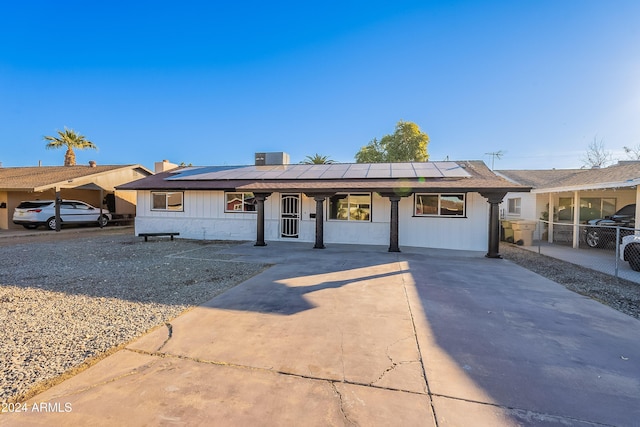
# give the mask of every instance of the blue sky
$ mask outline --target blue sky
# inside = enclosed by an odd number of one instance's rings
[[[161,159],[197,165],[252,164],[254,151],[286,151],[295,163],[316,152],[340,162],[353,162],[356,151],[371,140],[392,133],[399,119],[415,122],[431,137],[428,149],[431,160],[483,160],[491,166],[490,152],[503,151],[503,157],[495,162],[495,169],[580,168],[589,143],[597,139],[616,157],[624,159],[623,146],[640,146],[640,2],[635,0],[463,1],[222,2],[218,1],[56,1],[2,2],[3,24],[0,28],[0,162],[5,166],[62,165],[64,150],[45,150],[43,137],[67,126],[83,134],[100,148],[76,152],[78,165],[95,159],[99,164],[140,163],[150,168]]]

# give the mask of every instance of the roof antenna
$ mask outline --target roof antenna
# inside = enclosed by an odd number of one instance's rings
[[[499,160],[500,160],[505,153],[501,150],[494,152],[485,153],[485,155],[489,155],[492,156],[491,169],[492,171],[494,168],[494,162],[496,158]]]

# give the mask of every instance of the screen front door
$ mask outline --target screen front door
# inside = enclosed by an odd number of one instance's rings
[[[281,200],[281,237],[286,238],[298,238],[299,234],[300,210],[300,194],[283,194]]]

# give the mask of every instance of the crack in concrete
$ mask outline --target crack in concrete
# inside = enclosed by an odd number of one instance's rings
[[[417,361],[403,361],[399,362],[392,362],[392,365],[389,367],[384,371],[382,373],[378,378],[369,384],[371,386],[375,386],[378,382],[382,380],[385,375],[394,370],[399,366],[414,363],[420,363]]]
[[[397,366],[405,364],[414,363],[419,361],[414,360],[395,362],[390,354],[390,348],[402,341],[415,338],[413,337],[406,337],[397,340],[387,346],[385,352],[387,357],[391,363],[391,366],[381,373],[381,375],[375,380],[370,383],[371,386],[380,381],[381,381],[384,376],[388,373],[394,370]]]
[[[331,381],[330,383],[332,388],[334,392],[338,397],[340,404],[340,411],[344,419],[349,425],[358,426],[359,424],[350,419],[347,415],[344,409],[344,402],[342,394],[338,391],[335,382]]]
[[[405,280],[404,274],[400,275],[404,291],[405,297],[406,302],[410,317],[413,330],[413,335],[415,342],[416,347],[418,351],[418,360],[421,366],[423,378],[425,382],[427,395],[429,396],[429,401],[431,408],[433,416],[433,421],[435,426],[438,427],[438,422],[435,408],[433,400],[433,395],[430,389],[429,382],[427,378],[426,371],[424,364],[424,359],[423,359],[419,341],[417,335],[417,333],[414,315],[411,306],[408,294],[407,287],[407,283]],[[402,271],[401,265],[399,270]]]
[[[338,382],[346,384],[365,387],[369,387],[382,390],[401,392],[406,393],[424,396],[426,393],[391,387],[386,387],[354,381],[346,380],[341,381],[333,379],[282,371],[260,367],[256,367],[225,362],[202,359],[188,356],[171,354],[170,353],[154,352],[131,348],[125,348],[125,350],[140,354],[161,358],[172,358],[206,364],[234,368],[244,370],[259,371],[288,376],[291,377],[316,381],[329,382]]]
[[[166,339],[165,340],[156,351],[156,352],[160,352],[160,351],[168,342],[172,337],[173,335],[173,328],[171,323],[167,322],[165,324],[168,330],[168,335]]]
[[[395,369],[398,365],[398,364],[392,361],[392,365],[389,367],[384,371],[382,373],[377,379],[370,383],[371,386],[375,385],[378,382],[382,380],[385,375]]]

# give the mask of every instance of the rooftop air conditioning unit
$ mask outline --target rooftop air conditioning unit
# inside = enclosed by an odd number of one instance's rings
[[[290,163],[290,158],[288,154],[284,152],[270,152],[264,153],[255,153],[255,166],[276,165],[285,165]]]

